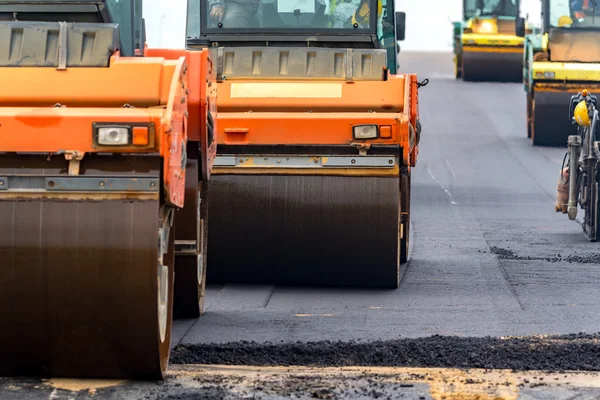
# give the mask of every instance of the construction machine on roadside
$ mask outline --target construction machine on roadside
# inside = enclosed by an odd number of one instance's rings
[[[453,49],[454,55],[455,77],[467,81],[521,81],[523,62],[523,38],[516,35],[516,21],[520,14],[520,0],[463,0],[463,20],[453,22]]]
[[[418,108],[418,88],[426,82],[418,82],[415,74],[397,73],[398,40],[404,40],[404,13],[395,12],[393,0],[325,1],[264,0],[260,2],[237,0],[190,1],[188,5],[187,46],[192,49],[210,48],[216,67],[218,94],[218,150],[210,186],[211,235],[209,239],[208,283],[256,283],[397,288],[409,257],[411,170],[417,160],[420,126]]]
[[[568,136],[568,150],[564,157],[558,184],[557,200],[555,206],[556,211],[568,214],[569,219],[576,220],[579,205],[584,212],[582,226],[584,234],[589,240],[595,242],[600,239],[600,216],[599,212],[600,190],[600,144],[598,133],[600,126],[600,118],[597,108],[597,98],[586,89],[576,95],[572,96],[569,105],[570,122],[576,126],[577,134]]]
[[[215,93],[210,88],[213,75],[209,51],[163,50],[146,48],[141,0],[0,0],[0,235],[0,320],[0,375],[26,375],[107,378],[162,378],[168,365],[173,307],[180,316],[197,316],[202,312],[206,251],[207,183],[215,156]]]
[[[591,90],[600,89],[600,42],[598,38],[600,31],[600,8],[595,0],[562,1],[558,0],[542,0],[542,29],[541,46],[534,40],[526,44],[523,77],[525,91],[527,95],[527,131],[533,145],[567,147],[568,136],[576,134],[575,127],[563,117],[565,104],[585,86]],[[524,19],[520,19],[517,24],[518,35],[522,37],[526,36]]]

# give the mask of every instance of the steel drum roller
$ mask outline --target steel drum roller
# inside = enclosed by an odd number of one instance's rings
[[[168,362],[173,278],[173,235],[168,233],[169,216],[160,205],[160,157],[91,157],[81,160],[81,176],[66,176],[67,161],[56,157],[47,162],[42,156],[4,156],[0,159],[0,179],[8,188],[0,191],[0,257],[3,261],[0,270],[0,314],[3,324],[0,334],[0,374],[107,378],[132,377],[153,379],[162,377]],[[92,184],[106,188],[90,190]],[[54,183],[53,189],[49,189],[49,181]]]
[[[399,266],[400,177],[365,177],[293,175],[213,175],[210,191],[211,234],[209,239],[208,283],[233,282],[329,286],[397,287],[400,273]]]

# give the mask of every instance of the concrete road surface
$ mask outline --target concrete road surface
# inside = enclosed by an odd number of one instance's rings
[[[250,364],[294,364],[293,358],[269,362],[273,347],[244,354],[245,341],[295,346],[295,351],[303,351],[296,342],[391,340],[401,338],[422,338],[434,335],[470,337],[592,333],[600,331],[600,244],[587,242],[579,225],[554,211],[554,199],[559,169],[566,149],[532,147],[525,132],[525,94],[521,84],[465,83],[454,79],[450,53],[402,53],[400,70],[418,73],[420,79],[429,78],[430,84],[420,90],[420,110],[423,128],[418,165],[413,169],[412,226],[412,256],[399,290],[347,290],[227,285],[209,288],[205,314],[200,320],[176,321],[173,344],[186,351],[175,362],[223,363],[219,355],[234,348]],[[118,398],[120,393],[136,393],[135,398],[159,398],[193,393],[201,398],[233,398],[261,394],[268,398],[292,395],[278,379],[264,377],[245,380],[226,368],[190,371],[179,365],[167,383],[136,386],[131,384],[94,390],[94,398]],[[531,384],[533,377],[510,381],[508,398],[599,398],[597,375],[575,380],[569,383]],[[302,394],[319,398],[351,397],[378,397],[366,390],[377,385],[368,380],[347,387],[330,374],[325,382],[348,391],[329,397],[323,380],[304,376]],[[69,396],[74,391],[50,385],[35,389],[31,381],[0,380],[0,398],[10,398],[10,394],[34,398]],[[386,395],[402,393],[408,398],[441,398],[439,387],[420,374],[411,387],[393,381],[383,391]],[[552,366],[560,357],[532,358],[531,369],[581,367],[577,359]],[[582,351],[586,369],[600,369],[599,349]],[[237,389],[246,384],[253,389],[242,396]],[[456,344],[468,355],[469,340]],[[504,385],[500,379],[480,390]],[[317,354],[314,347],[306,347],[305,354]],[[82,391],[77,398],[85,398],[90,391]],[[598,339],[590,339],[585,346],[592,346]],[[219,378],[208,379],[217,369]],[[333,365],[345,365],[343,360],[333,361]],[[492,368],[505,364],[490,361]],[[335,345],[327,351],[335,354]]]

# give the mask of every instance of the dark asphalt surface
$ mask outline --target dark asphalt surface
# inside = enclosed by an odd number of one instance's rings
[[[176,321],[173,338],[174,362],[251,364],[258,365],[320,365],[309,358],[321,354],[322,365],[378,365],[515,368],[510,360],[522,360],[516,369],[599,369],[600,344],[595,336],[568,337],[554,340],[534,339],[513,340],[504,350],[497,350],[498,339],[484,337],[588,333],[600,332],[600,244],[587,242],[579,225],[554,212],[555,187],[565,149],[533,148],[525,133],[525,94],[521,84],[455,82],[450,53],[406,53],[401,56],[402,71],[418,73],[419,79],[430,78],[430,84],[420,90],[420,109],[423,127],[418,165],[413,169],[412,226],[412,259],[398,291],[323,289],[227,285],[209,288],[205,315],[198,320]],[[201,398],[240,398],[239,383],[226,374],[206,382],[199,376],[183,378],[177,365],[172,379],[160,384],[127,385],[98,390],[93,398],[185,398],[186,393]],[[315,380],[300,379],[303,396],[319,398],[372,398],[372,382],[363,379],[351,388],[332,377],[324,379]],[[565,386],[513,385],[522,399],[600,398],[600,390],[578,380],[567,390]],[[65,398],[75,398],[69,392],[46,387],[34,389],[35,381],[0,380],[0,398]],[[279,398],[297,393],[287,384],[266,379],[246,383],[265,398]],[[410,387],[401,387],[406,398],[435,398],[431,383],[425,380]],[[421,363],[405,354],[423,354],[423,347],[437,362]],[[398,382],[387,382],[382,393],[398,399]],[[379,341],[371,354],[365,341]],[[426,338],[432,335],[452,336],[456,339]],[[325,391],[314,396],[310,388],[318,387]],[[76,398],[88,398],[86,390]],[[340,389],[329,397],[328,390]],[[332,342],[345,341],[336,347]]]

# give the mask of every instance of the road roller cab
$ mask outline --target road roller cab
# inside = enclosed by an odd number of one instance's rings
[[[208,282],[223,282],[347,286],[397,287],[408,258],[411,168],[416,163],[420,129],[418,118],[418,83],[416,75],[397,73],[397,40],[404,39],[404,14],[394,12],[394,1],[360,0],[347,2],[274,0],[257,2],[240,0],[200,1],[190,0],[188,4],[188,47],[193,48],[210,48],[216,65],[218,86],[218,154],[211,182],[211,235],[209,242]]]
[[[564,114],[564,105],[584,87],[596,92],[600,86],[600,42],[597,38],[600,34],[600,5],[596,5],[596,1],[586,0],[572,1],[542,0],[542,31],[539,45],[535,46],[534,39],[526,47],[524,77],[524,86],[527,96],[527,131],[533,145],[567,147],[568,136],[576,133],[575,126],[571,125],[568,119],[560,117]],[[519,35],[524,36],[522,28]]]
[[[459,22],[454,22],[454,39],[453,43],[455,70],[455,78],[467,81],[484,81],[488,80],[521,81],[523,56],[523,38],[516,35],[516,21],[520,14],[520,0],[463,0],[463,20]]]
[[[0,0],[0,258],[0,317],[4,323],[0,333],[0,374],[108,378],[162,378],[168,363],[173,302],[177,298],[181,314],[200,314],[203,290],[198,280],[202,224],[201,201],[216,151],[209,111],[214,111],[214,96],[210,93],[211,63],[208,51],[148,49],[145,45],[141,0],[56,0],[16,1]],[[175,259],[190,256],[197,261],[185,264],[191,277],[180,291],[174,284]],[[185,224],[176,216],[188,208],[192,211]]]

